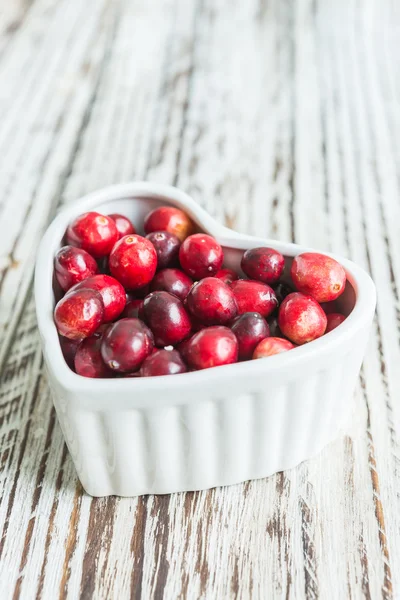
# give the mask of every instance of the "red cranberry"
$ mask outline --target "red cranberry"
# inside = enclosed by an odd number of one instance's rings
[[[185,354],[189,366],[197,370],[223,365],[229,364],[237,362],[238,356],[238,342],[236,337],[232,331],[226,327],[222,326],[213,326],[202,330],[193,335],[188,344]]]
[[[126,301],[126,294],[122,285],[114,278],[108,275],[100,274],[88,278],[73,287],[70,291],[75,291],[83,288],[97,290],[101,295],[104,306],[104,313],[103,322],[112,322],[120,316],[125,307]]]
[[[144,317],[155,337],[155,345],[162,346],[174,345],[180,342],[190,334],[191,324],[189,316],[180,300],[175,296],[163,291],[151,292],[145,299],[143,309]]]
[[[277,298],[278,304],[279,306],[283,301],[287,295],[294,292],[295,290],[287,284],[282,282],[279,282],[278,284],[273,287],[274,291]]]
[[[267,357],[295,348],[295,346],[288,340],[277,337],[269,337],[259,342],[254,351],[253,355],[253,359],[257,359]]]
[[[269,328],[267,323],[263,317],[259,313],[253,312],[249,312],[241,315],[236,319],[231,328],[238,341],[239,353],[239,360],[248,360],[252,358],[254,350],[259,342],[263,339],[269,337]]]
[[[238,305],[238,311],[240,315],[247,312],[258,312],[261,316],[266,317],[270,315],[274,311],[277,306],[277,298],[272,288],[266,284],[257,281],[247,280],[239,280],[232,283],[231,288],[236,298]]]
[[[69,293],[57,303],[54,313],[54,318],[59,334],[70,339],[82,339],[90,336],[94,334],[98,327],[102,324],[104,316],[104,307],[101,295],[97,291],[89,289],[81,289]]]
[[[104,361],[109,368],[115,371],[122,372],[132,372],[138,370],[143,362],[150,354],[154,345],[152,332],[143,322],[135,318],[123,318],[110,326],[103,337],[101,347],[101,354]]]
[[[128,301],[127,302],[125,308],[121,316],[123,318],[142,318],[142,312],[144,303],[143,299],[133,299]]]
[[[234,281],[238,279],[238,276],[236,272],[231,269],[221,269],[213,276],[223,281],[225,284],[230,285]]]
[[[118,233],[118,239],[120,239],[126,235],[136,234],[136,230],[134,226],[130,220],[126,217],[120,214],[110,214],[109,216],[115,223]]]
[[[337,313],[331,313],[327,315],[327,326],[325,332],[326,333],[330,332],[331,331],[340,325],[346,318],[343,314]]]
[[[169,350],[161,349],[156,352],[147,358],[145,360],[141,367],[141,376],[146,377],[153,376],[170,375],[187,372],[187,368],[180,355],[177,350]]]
[[[76,218],[67,230],[67,240],[68,244],[82,248],[91,254],[94,258],[100,258],[109,254],[118,239],[118,232],[114,221],[109,217],[96,212],[88,212]]]
[[[241,262],[241,267],[244,273],[251,279],[261,281],[268,284],[273,284],[278,281],[282,274],[285,264],[283,255],[271,248],[263,247],[248,249],[243,255]]]
[[[189,347],[190,342],[192,337],[188,337],[177,345],[176,344],[176,349],[179,353],[184,362],[187,363],[187,354]]]
[[[104,378],[111,377],[115,374],[107,367],[102,358],[101,353],[102,333],[100,332],[82,341],[77,350],[74,363],[76,373],[82,376],[92,378]]]
[[[343,268],[337,261],[330,257],[322,254],[310,252],[306,252],[294,258],[291,269],[291,276],[297,290],[304,294],[312,296],[318,302],[326,302],[334,300],[341,295],[345,288],[346,280],[346,274]]]
[[[157,266],[157,255],[154,247],[148,239],[138,235],[128,235],[120,239],[115,245],[110,255],[109,261],[109,265],[111,273],[126,289],[135,290],[139,289],[147,285],[152,279],[155,273]]]
[[[167,231],[177,236],[181,242],[193,232],[194,226],[190,218],[181,210],[170,206],[162,206],[150,212],[145,219],[144,223],[144,227],[146,234],[158,231]]]
[[[65,246],[57,252],[55,259],[55,270],[56,278],[62,289],[66,291],[79,282],[98,272],[97,264],[95,260],[89,253],[82,249],[71,246]]]
[[[167,231],[158,231],[147,234],[146,238],[154,245],[157,255],[157,265],[158,269],[163,269],[169,267],[173,267],[179,265],[179,250],[181,243],[177,236]]]
[[[327,318],[324,312],[320,306],[312,297],[299,293],[292,293],[285,298],[279,310],[278,323],[283,334],[294,343],[300,345],[318,338],[324,334],[327,324]]]
[[[187,305],[190,312],[193,316],[201,322],[208,325],[222,325],[228,323],[236,316],[238,309],[235,297],[229,286],[219,279],[212,277],[207,277],[193,285],[187,297]]]
[[[195,279],[201,279],[205,277],[211,276],[218,272],[221,267],[224,258],[222,248],[214,238],[206,234],[199,233],[190,236],[182,243],[179,254],[180,263],[185,272]]]
[[[68,338],[64,337],[60,335],[59,338],[61,349],[65,360],[68,366],[73,370],[75,370],[74,363],[75,357],[78,347],[81,342],[81,339],[76,340],[72,340]]]
[[[174,269],[170,268],[168,269],[164,269],[158,272],[151,283],[151,291],[165,291],[176,296],[183,301],[187,296],[193,284],[192,279],[182,271],[179,269]]]

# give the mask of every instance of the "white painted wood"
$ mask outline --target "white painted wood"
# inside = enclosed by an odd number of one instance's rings
[[[400,24],[399,5],[390,0],[357,2],[232,0],[121,0],[117,1],[37,0],[0,4],[0,222],[0,589],[2,598],[243,598],[396,598],[400,596],[400,410],[399,335],[400,243],[399,239],[400,137],[400,67],[397,59]],[[264,480],[203,493],[133,499],[93,500],[82,493],[52,410],[38,343],[30,286],[36,241],[59,205],[100,186],[119,181],[144,178],[181,185],[218,218],[241,231],[304,243],[345,254],[369,270],[378,286],[377,317],[356,396],[353,421],[345,435],[328,446],[320,455],[291,471]]]

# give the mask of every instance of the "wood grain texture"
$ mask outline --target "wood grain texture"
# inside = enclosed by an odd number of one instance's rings
[[[393,1],[263,0],[20,0],[0,4],[0,221],[0,597],[29,599],[228,598],[400,598],[400,291],[400,119],[399,4]],[[81,489],[54,413],[39,348],[31,289],[34,253],[39,237],[60,206],[91,190],[111,183],[143,178],[179,185],[221,221],[241,231],[331,250],[352,258],[371,273],[378,287],[377,313],[354,404],[353,420],[346,433],[317,456],[292,470],[261,480],[204,492],[155,497],[91,499]]]

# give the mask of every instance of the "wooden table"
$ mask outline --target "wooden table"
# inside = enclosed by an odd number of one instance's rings
[[[399,4],[391,1],[299,0],[4,0],[0,6],[0,327],[1,392],[0,397],[0,598],[194,599],[257,598],[400,598],[400,327],[400,119]],[[347,431],[319,455],[295,469],[261,480],[206,492],[154,497],[93,499],[82,492],[56,420],[43,367],[32,300],[32,278],[35,250],[45,227],[61,206],[100,186],[138,178],[179,185],[221,221],[238,230],[335,251],[353,259],[371,273],[379,289],[377,316],[355,399],[353,420]]]

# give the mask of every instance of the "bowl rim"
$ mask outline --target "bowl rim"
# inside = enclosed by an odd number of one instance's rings
[[[142,181],[136,181],[108,186],[83,196],[61,211],[48,227],[39,245],[36,261],[34,289],[37,318],[44,353],[55,377],[64,388],[73,391],[96,393],[127,392],[134,390],[141,394],[159,391],[167,392],[176,389],[192,388],[206,379],[209,385],[216,380],[230,379],[237,374],[255,377],[268,374],[278,375],[295,367],[304,369],[307,363],[314,368],[316,361],[329,360],[329,355],[370,323],[376,306],[376,291],[374,283],[368,273],[351,261],[334,254],[295,244],[242,234],[222,226],[186,193],[172,186]],[[347,277],[355,292],[356,301],[353,310],[342,324],[336,329],[309,344],[305,344],[290,351],[262,359],[225,365],[217,368],[180,374],[176,377],[164,376],[144,378],[120,378],[98,379],[86,378],[75,373],[69,368],[63,356],[53,316],[54,307],[52,285],[54,257],[68,225],[73,218],[100,205],[129,197],[164,201],[184,210],[208,233],[216,238],[221,245],[243,250],[262,245],[273,247],[289,258],[306,251],[316,251],[334,258],[344,267]],[[52,348],[48,353],[45,348]]]

